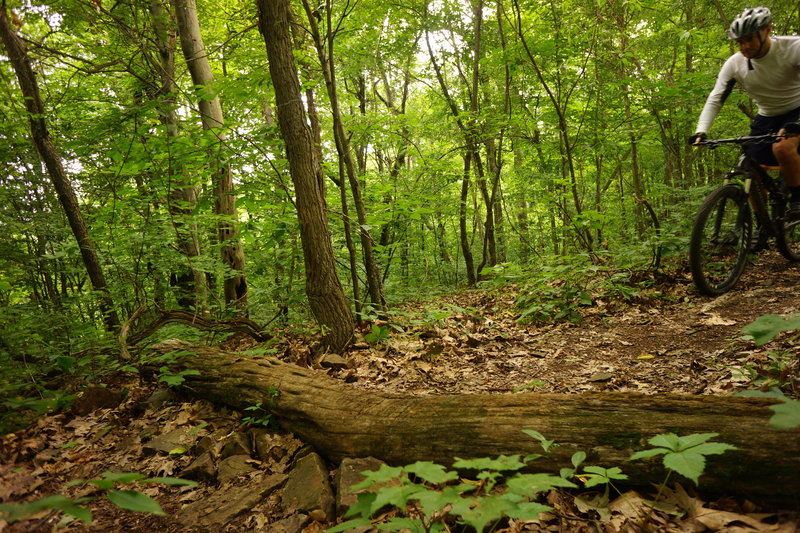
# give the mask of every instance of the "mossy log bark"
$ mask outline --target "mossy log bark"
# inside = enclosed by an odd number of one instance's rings
[[[537,394],[499,394],[397,395],[355,388],[316,371],[288,364],[270,357],[256,358],[176,341],[168,341],[156,347],[160,351],[187,350],[198,355],[181,357],[174,369],[196,369],[201,374],[187,376],[186,388],[198,397],[240,409],[262,402],[265,406],[270,402],[269,387],[277,387],[280,393],[271,410],[281,424],[334,462],[346,457],[375,457],[394,465],[406,464],[419,460],[432,460],[449,466],[454,457],[470,458],[511,454],[526,454],[540,451],[538,444],[520,430],[533,429],[559,444],[550,457],[536,462],[537,468],[552,472],[569,465],[572,453],[583,450],[588,454],[587,464],[621,467],[634,486],[663,480],[660,459],[625,462],[633,452],[650,447],[646,440],[659,433],[671,432],[681,435],[712,432],[720,435],[715,440],[735,445],[740,449],[709,458],[705,474],[699,479],[703,495],[743,495],[754,500],[796,504],[800,499],[800,429],[776,430],[769,425],[771,401],[753,398],[625,393]]]

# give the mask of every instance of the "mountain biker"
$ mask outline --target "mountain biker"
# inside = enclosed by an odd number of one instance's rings
[[[772,144],[758,144],[747,147],[748,153],[759,163],[772,166],[780,165],[783,178],[791,193],[789,206],[785,215],[789,219],[800,219],[800,136],[796,135],[800,127],[796,122],[800,117],[800,37],[771,35],[773,28],[771,11],[765,7],[747,8],[734,19],[729,28],[729,38],[737,43],[739,50],[726,61],[719,73],[714,87],[708,97],[697,124],[697,133],[690,138],[690,142],[695,144],[704,139],[720,109],[732,90],[735,83],[739,82],[758,106],[758,113],[751,124],[750,135],[761,135],[769,133],[777,133],[787,136]],[[759,248],[766,247],[766,239],[758,239]]]

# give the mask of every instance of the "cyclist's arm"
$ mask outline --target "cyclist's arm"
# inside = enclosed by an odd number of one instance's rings
[[[696,132],[701,133],[707,133],[710,129],[713,122],[720,110],[722,106],[732,91],[736,81],[734,74],[735,71],[733,61],[735,56],[732,56],[723,66],[718,76],[714,87],[707,99],[697,124]]]

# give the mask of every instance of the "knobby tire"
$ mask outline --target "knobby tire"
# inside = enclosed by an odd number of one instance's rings
[[[779,221],[780,229],[779,237],[776,240],[777,250],[787,259],[794,262],[800,261],[800,220],[785,221],[782,216]]]
[[[690,244],[689,256],[693,282],[701,293],[708,296],[717,296],[726,292],[734,287],[746,266],[749,245],[752,232],[752,218],[747,196],[739,184],[727,184],[713,191],[702,204],[695,219]]]

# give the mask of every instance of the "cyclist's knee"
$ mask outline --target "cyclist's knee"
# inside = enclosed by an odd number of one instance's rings
[[[787,157],[800,157],[798,150],[800,147],[800,137],[796,136],[784,138],[772,145],[773,154],[779,159]]]

